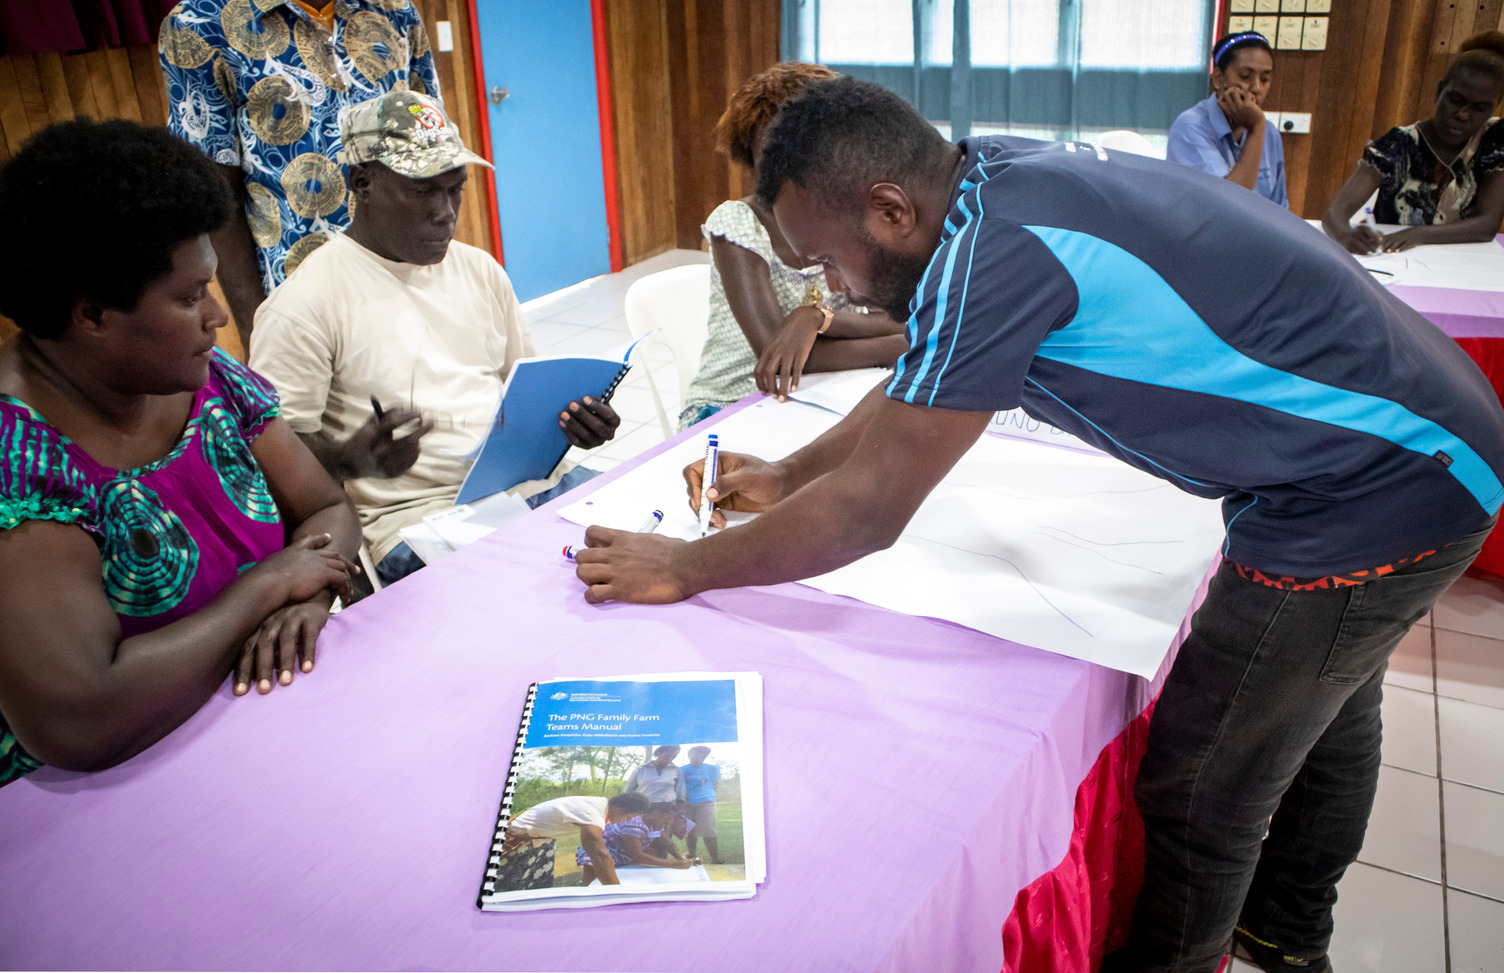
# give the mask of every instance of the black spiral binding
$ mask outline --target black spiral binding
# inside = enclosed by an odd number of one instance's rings
[[[526,737],[539,685],[533,682],[528,691],[501,801],[488,862],[477,905],[484,905],[484,900],[494,894],[503,849],[506,830],[510,820],[512,804],[523,752],[526,748]]]
[[[630,369],[632,365],[628,362],[624,362],[622,366],[618,371],[613,379],[601,396],[601,401],[609,403],[611,397]]]

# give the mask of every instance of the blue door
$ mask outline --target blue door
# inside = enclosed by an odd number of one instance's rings
[[[475,7],[490,125],[500,227],[505,265],[520,300],[525,301],[610,271],[610,263],[590,0],[479,0]]]

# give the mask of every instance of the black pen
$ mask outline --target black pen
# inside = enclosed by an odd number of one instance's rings
[[[372,393],[370,400],[376,419],[380,422],[384,417],[384,411],[377,397]]]

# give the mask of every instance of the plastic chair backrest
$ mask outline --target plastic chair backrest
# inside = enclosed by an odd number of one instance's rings
[[[662,271],[644,277],[630,285],[625,298],[625,313],[629,330],[635,339],[656,330],[658,339],[667,345],[674,357],[679,380],[680,402],[684,400],[689,385],[697,373],[708,329],[710,270],[709,264],[695,264]]]
[[[1105,149],[1127,152],[1144,156],[1159,158],[1163,157],[1146,137],[1139,133],[1131,130],[1114,130],[1100,134],[1095,143]]]

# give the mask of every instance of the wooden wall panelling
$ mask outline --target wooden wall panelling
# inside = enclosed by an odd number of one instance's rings
[[[168,107],[165,92],[165,80],[162,75],[157,49],[147,46],[136,46],[122,51],[128,61],[130,74],[137,97],[141,120],[145,125],[164,126],[168,124]]]
[[[1310,110],[1305,104],[1305,79],[1309,58],[1298,57],[1285,57],[1276,63],[1270,89],[1265,98],[1265,106],[1272,110]],[[1309,147],[1306,142],[1283,136],[1286,170],[1286,181],[1292,210],[1299,212],[1301,191],[1310,156]]]
[[[70,103],[75,114],[97,118],[108,117],[101,109],[99,103],[94,94],[86,60],[82,55],[58,56],[67,82]]]
[[[674,174],[674,134],[666,0],[605,0],[605,16],[618,165],[619,225],[624,265],[630,265],[674,246],[676,239],[676,208]]]
[[[468,4],[463,0],[414,0],[430,40],[446,110],[459,128],[467,146],[482,155],[489,149],[479,144],[479,111],[489,107],[479,103],[475,88],[471,38],[473,26],[470,22]],[[485,186],[495,178],[484,169],[472,166],[456,233],[457,239],[495,254],[485,196]],[[453,29],[454,50],[447,52],[437,51],[437,23],[448,21]]]
[[[726,28],[730,13],[717,0],[670,0],[669,11],[670,64],[673,96],[676,223],[676,247],[699,250],[702,244],[701,225],[708,212],[726,198],[730,183],[722,158],[714,151],[712,132],[729,96],[728,76],[735,77],[735,45],[727,43]]]
[[[1379,128],[1383,121],[1392,120],[1401,124],[1418,117],[1415,107],[1434,100],[1422,94],[1428,39],[1431,35],[1437,14],[1437,4],[1432,0],[1392,0],[1388,27],[1383,52],[1384,77],[1375,103],[1370,134],[1376,137],[1394,125]]]
[[[60,56],[54,55],[37,56],[38,74],[46,100],[49,120],[54,121],[72,119],[75,115],[75,111],[72,103],[66,74]]]
[[[1346,106],[1341,99],[1326,98],[1319,129],[1313,117],[1312,132],[1328,133],[1326,137],[1313,143],[1313,152],[1321,161],[1308,176],[1304,194],[1305,204],[1300,211],[1309,218],[1318,218],[1351,173],[1366,144],[1374,135],[1374,111],[1380,86],[1387,69],[1382,57],[1390,19],[1389,0],[1374,0],[1368,4],[1345,6],[1341,9],[1348,10],[1339,47],[1334,51],[1329,39],[1322,80],[1322,90],[1349,93]],[[1312,142],[1312,135],[1292,137]]]
[[[734,27],[728,27],[729,36],[744,38],[746,42],[745,52],[746,60],[738,65],[738,73],[728,81],[728,94],[749,77],[777,63],[780,58],[781,3],[776,0],[759,0],[751,3],[730,4],[739,18]],[[738,198],[751,194],[755,189],[755,182],[744,168],[726,159],[725,164],[730,175],[731,186],[727,198]]]
[[[606,0],[607,37],[617,143],[622,250],[627,265],[674,246],[699,249],[704,245],[699,226],[718,203],[750,192],[737,167],[714,151],[712,132],[730,94],[748,77],[778,61],[779,0],[727,3],[722,0]]]
[[[31,132],[31,123],[24,100],[21,96],[13,58],[0,58],[0,128],[3,128],[5,158],[13,155]]]

